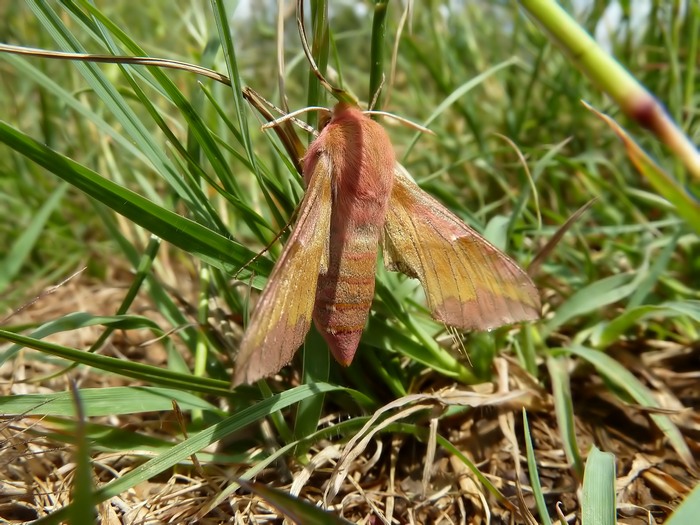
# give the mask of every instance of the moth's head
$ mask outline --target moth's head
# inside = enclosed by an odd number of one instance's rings
[[[330,112],[321,112],[319,116],[318,125],[318,130],[321,131],[324,129],[335,116],[335,111]]]
[[[327,126],[329,122],[345,119],[355,119],[363,117],[363,111],[354,103],[350,103],[345,101],[341,101],[336,104],[331,112],[323,112],[319,118],[319,130],[323,130]]]

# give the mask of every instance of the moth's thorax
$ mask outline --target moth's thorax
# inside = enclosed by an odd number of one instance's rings
[[[330,162],[335,206],[342,212],[362,212],[351,203],[357,200],[372,208],[379,207],[377,211],[383,217],[393,181],[393,172],[395,161],[395,154],[389,138],[382,126],[367,117],[356,107],[343,103],[335,105],[331,119],[311,146],[304,160],[304,175],[307,182],[320,156],[327,156]]]

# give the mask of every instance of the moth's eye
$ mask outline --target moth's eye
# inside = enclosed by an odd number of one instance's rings
[[[324,112],[320,114],[319,121],[319,131],[321,131],[327,126],[330,121],[332,116],[331,113]]]

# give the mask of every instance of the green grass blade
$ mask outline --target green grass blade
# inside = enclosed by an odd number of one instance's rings
[[[585,475],[583,485],[583,498],[581,506],[581,525],[616,525],[615,464],[615,458],[613,454],[601,451],[593,445],[586,462]]]
[[[98,515],[96,506],[91,501],[91,495],[94,488],[90,447],[86,433],[86,416],[83,410],[81,394],[73,382],[70,388],[77,420],[75,435],[76,444],[74,448],[75,467],[71,490],[72,512],[68,522],[73,525],[77,525],[89,522],[94,522]]]
[[[647,318],[660,318],[669,320],[675,318],[687,318],[698,326],[700,325],[700,301],[694,300],[688,300],[656,304],[658,305],[646,305],[628,309],[622,314],[604,326],[600,334],[595,337],[594,341],[596,345],[601,348],[605,348],[617,341],[629,330],[643,320]],[[695,339],[694,334],[691,334],[691,339]]]
[[[176,401],[183,411],[204,410],[222,416],[226,414],[215,406],[197,396],[182,390],[144,386],[138,387],[85,388],[80,390],[80,395],[84,408],[84,417],[112,416],[145,412],[168,411],[172,410],[172,401]],[[75,417],[75,404],[70,392],[59,392],[50,394],[35,394],[4,396],[0,397],[0,411],[7,415],[23,415]]]
[[[579,480],[583,479],[584,467],[576,439],[574,415],[574,410],[570,387],[570,378],[566,368],[566,364],[563,360],[552,357],[547,357],[547,367],[551,380],[556,416],[562,443],[567,459],[574,473]]]
[[[217,27],[218,33],[232,85],[231,89],[238,126],[243,141],[243,145],[248,157],[249,162],[257,176],[256,161],[247,121],[247,107],[243,98],[243,83],[240,76],[236,54],[231,32],[228,23],[229,19],[226,3],[222,0],[211,0],[212,10]]]
[[[43,230],[50,215],[54,212],[61,202],[68,186],[65,184],[60,184],[52,193],[48,200],[42,205],[38,213],[35,214],[31,221],[9,249],[6,248],[5,255],[0,260],[0,295],[18,274],[30,253],[35,246]]]
[[[544,325],[542,338],[546,338],[550,334],[576,316],[597,311],[608,305],[621,300],[632,294],[637,288],[637,282],[645,275],[641,271],[634,280],[631,274],[619,274],[598,280],[578,290],[559,307],[552,318]]]
[[[303,354],[303,381],[306,385],[318,382],[327,382],[329,377],[330,361],[330,353],[327,345],[316,328],[312,326],[302,350]],[[297,440],[301,440],[316,431],[322,414],[325,400],[324,396],[316,396],[299,403],[294,426],[294,435]],[[303,451],[298,448],[299,453]]]
[[[371,41],[371,65],[369,83],[368,102],[376,101],[373,110],[382,110],[382,98],[379,90],[385,80],[384,63],[386,26],[388,9],[389,4],[388,0],[375,0],[374,7]]]
[[[637,289],[630,298],[628,304],[628,308],[631,308],[642,305],[647,297],[658,282],[666,273],[670,262],[677,248],[679,240],[683,231],[679,228],[676,232],[663,247],[659,254],[655,258],[649,270],[647,277],[640,282]]]
[[[700,514],[700,483],[686,496],[681,504],[673,513],[665,523],[667,525],[687,525],[695,522]]]
[[[190,374],[177,373],[154,366],[91,353],[13,333],[5,330],[0,330],[0,340],[5,340],[49,354],[66,359],[74,363],[80,363],[128,377],[145,381],[164,386],[182,389],[188,391],[196,391],[214,395],[227,396],[232,396],[228,382],[195,377]]]
[[[527,413],[523,408],[523,423],[529,478],[535,499],[535,503],[541,520],[544,525],[551,525],[552,522],[547,509],[538,472],[538,468],[528,422]]]
[[[132,330],[143,329],[150,330],[158,336],[162,335],[162,331],[156,323],[147,317],[132,315],[98,316],[82,312],[73,312],[64,316],[48,321],[32,332],[31,337],[35,339],[42,339],[54,334],[91,326],[101,325],[113,330]],[[15,355],[20,348],[19,346],[12,346],[5,351],[0,357],[0,364],[4,363]]]

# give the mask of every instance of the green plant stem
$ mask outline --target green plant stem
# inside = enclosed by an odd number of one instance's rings
[[[386,21],[388,9],[388,0],[376,0],[375,3],[371,44],[371,59],[370,72],[369,101],[373,110],[381,110],[381,90],[384,79],[384,45],[386,30]]]
[[[690,175],[700,180],[700,153],[688,137],[684,135],[656,98],[643,86],[612,56],[604,51],[596,42],[570,15],[553,0],[519,0],[522,6],[556,41],[561,48],[566,52],[580,70],[619,105],[626,115],[651,131],[675,153],[684,164]]]

